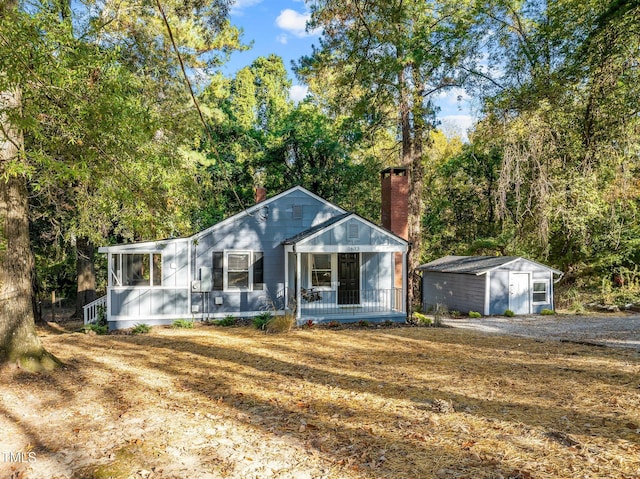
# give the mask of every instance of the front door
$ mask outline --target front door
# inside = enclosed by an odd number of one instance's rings
[[[530,314],[530,302],[529,279],[529,273],[510,273],[509,297],[510,309],[516,314]]]
[[[338,304],[360,304],[360,258],[358,253],[339,253],[338,258]]]

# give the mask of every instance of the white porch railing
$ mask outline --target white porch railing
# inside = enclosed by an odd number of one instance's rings
[[[83,307],[84,317],[84,324],[92,324],[97,322],[100,316],[100,314],[104,314],[106,318],[107,310],[107,296],[105,295],[88,304]]]
[[[392,289],[360,290],[350,290],[346,291],[336,290],[325,290],[303,289],[301,293],[301,317],[303,318],[307,315],[361,315],[371,313],[394,313],[403,312],[404,303],[401,289],[394,288]]]

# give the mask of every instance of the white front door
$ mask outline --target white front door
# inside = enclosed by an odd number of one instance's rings
[[[516,314],[530,314],[531,310],[530,309],[529,273],[511,273],[510,277],[509,292],[509,309],[513,311]]]

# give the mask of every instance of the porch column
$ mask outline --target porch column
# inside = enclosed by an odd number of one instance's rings
[[[296,319],[298,323],[301,318],[301,298],[302,300],[301,293],[301,255],[299,252],[295,252],[296,258]]]
[[[403,250],[402,257],[402,298],[404,298],[402,309],[402,312],[407,313],[407,306],[406,301],[408,296],[407,293],[408,280],[407,271],[407,252]]]

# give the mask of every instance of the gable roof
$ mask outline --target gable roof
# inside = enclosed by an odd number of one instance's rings
[[[419,265],[418,270],[434,272],[481,275],[509,264],[518,260],[523,260],[534,264],[551,271],[556,274],[562,275],[562,272],[540,263],[517,256],[446,256],[420,266]]]
[[[295,192],[301,192],[310,197],[328,206],[336,211],[337,215],[342,216],[349,215],[345,210],[325,199],[313,193],[301,186],[296,186],[251,206],[206,228],[187,237],[173,238],[158,240],[154,240],[138,243],[128,243],[99,247],[98,252],[104,253],[130,249],[153,248],[157,245],[171,241],[180,240],[193,240],[213,230],[247,216],[251,216],[271,203],[285,196]]]
[[[396,235],[390,231],[375,224],[355,213],[347,213],[335,216],[321,223],[301,232],[290,238],[284,240],[280,243],[284,245],[298,244],[312,238],[328,229],[352,218],[357,219],[357,220],[387,236],[392,237],[393,239],[406,245],[408,242],[404,239]]]

